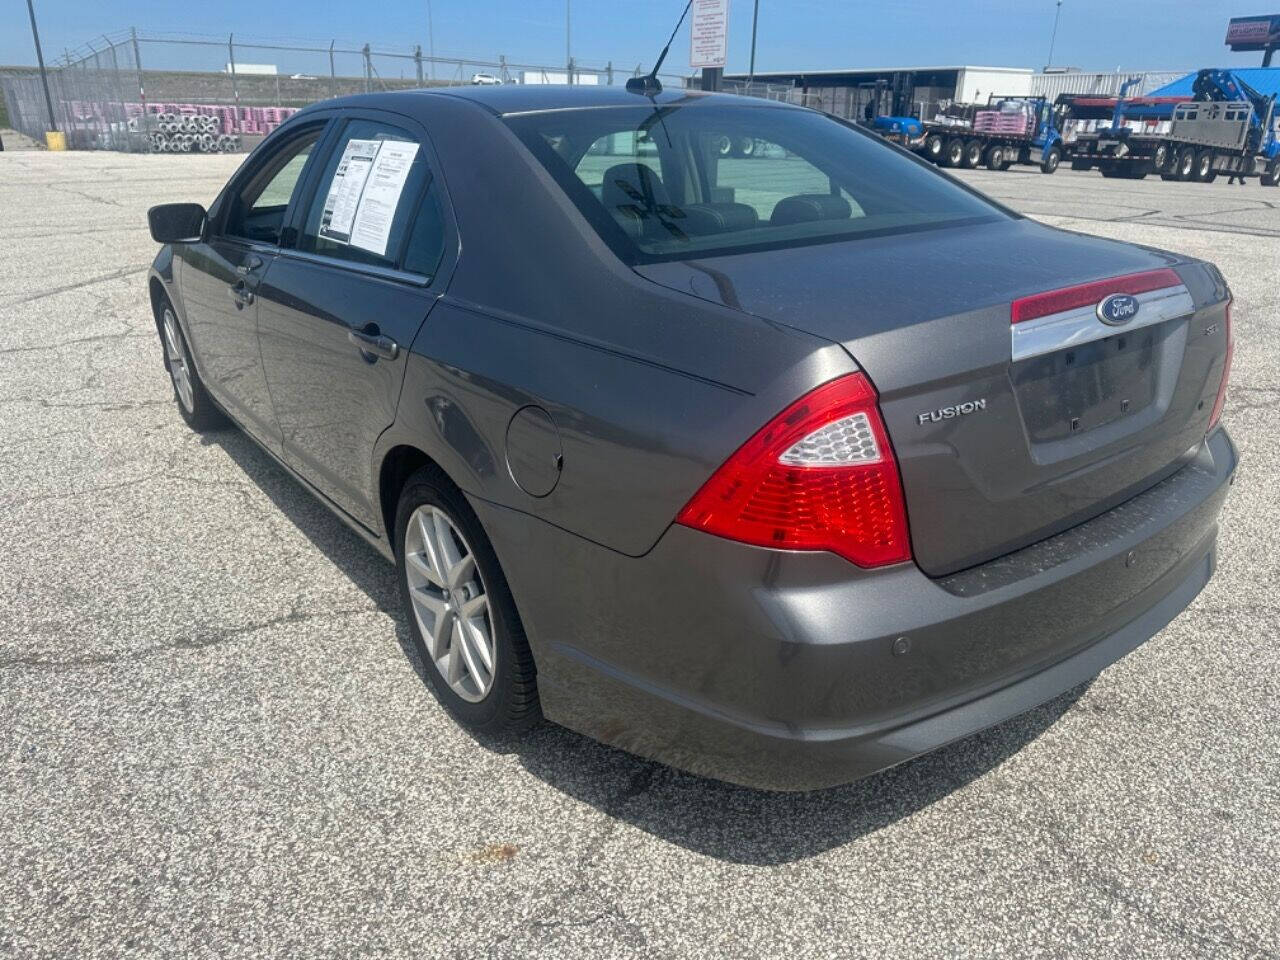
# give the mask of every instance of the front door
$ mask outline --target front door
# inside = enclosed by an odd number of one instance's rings
[[[187,331],[197,367],[209,391],[250,433],[278,454],[282,453],[281,436],[267,384],[259,347],[257,294],[265,274],[277,256],[290,201],[303,179],[302,173],[325,124],[307,126],[261,158],[236,179],[211,224],[208,240],[185,247],[178,278],[187,319]]]
[[[383,119],[374,112],[349,117],[334,137],[305,207],[293,217],[299,231],[295,248],[282,250],[258,291],[260,341],[266,378],[282,433],[285,460],[357,521],[376,530],[378,500],[372,462],[375,440],[394,420],[410,346],[437,297],[438,277],[452,227],[445,221],[442,190],[434,178],[424,135],[402,117]]]

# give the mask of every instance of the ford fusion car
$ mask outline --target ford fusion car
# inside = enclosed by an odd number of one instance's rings
[[[164,245],[149,276],[151,302],[179,413],[198,431],[231,420],[396,566],[405,615],[434,693],[457,721],[478,732],[519,730],[544,717],[610,744],[706,775],[774,790],[819,788],[871,773],[1011,717],[1085,681],[1159,631],[1199,593],[1214,571],[1217,519],[1238,459],[1220,419],[1231,358],[1230,290],[1214,266],[1175,254],[1054,229],[1015,214],[912,156],[835,117],[772,102],[680,91],[491,86],[350,97],[305,108],[263,141],[207,210],[190,203],[152,208],[151,233]],[[754,144],[749,156],[721,149],[725,140]]]

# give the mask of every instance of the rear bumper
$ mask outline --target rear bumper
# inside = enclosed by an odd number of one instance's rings
[[[1199,593],[1214,571],[1217,518],[1238,459],[1227,433],[1219,428],[1184,468],[1155,487],[1090,522],[982,566],[932,581],[911,565],[864,572],[829,554],[774,551],[732,543],[674,525],[647,556],[629,559],[517,514],[478,504],[482,520],[492,531],[533,645],[544,712],[553,720],[615,746],[708,776],[767,789],[811,789],[854,780],[1020,714],[1083,682],[1157,633]]]

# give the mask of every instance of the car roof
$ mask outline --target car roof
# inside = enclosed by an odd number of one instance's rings
[[[800,108],[767,100],[691,89],[671,87],[651,96],[630,92],[621,83],[611,86],[518,84],[453,86],[357,95],[316,103],[316,107],[362,106],[401,110],[424,97],[451,97],[471,101],[499,116],[529,112],[643,105],[647,103],[663,106],[736,105],[756,107]]]

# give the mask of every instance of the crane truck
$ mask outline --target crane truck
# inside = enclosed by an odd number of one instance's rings
[[[1198,72],[1192,86],[1192,97],[1124,98],[1125,88],[1117,101],[1110,126],[1078,136],[1072,160],[1073,169],[1099,169],[1103,176],[1141,179],[1154,172],[1166,180],[1212,182],[1220,174],[1259,178],[1264,186],[1280,185],[1280,142],[1276,98],[1259,93],[1230,70],[1205,69]]]

